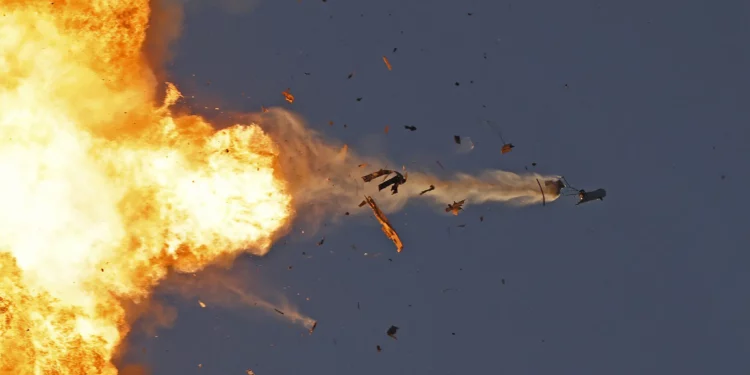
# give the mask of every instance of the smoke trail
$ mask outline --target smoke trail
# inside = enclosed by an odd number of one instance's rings
[[[274,108],[265,113],[240,116],[247,123],[258,123],[275,141],[281,149],[278,169],[290,188],[298,214],[304,216],[306,220],[319,220],[332,214],[353,210],[362,200],[364,195],[376,195],[379,178],[366,184],[360,177],[382,167],[398,165],[381,158],[362,156],[340,144],[324,140],[320,134],[309,128],[299,116],[279,108]],[[559,191],[543,183],[548,180],[558,180],[559,176],[540,175],[533,173],[521,175],[499,170],[490,170],[475,176],[459,173],[449,179],[443,179],[437,176],[417,171],[408,171],[408,182],[399,187],[399,193],[394,195],[385,190],[377,196],[379,205],[386,213],[401,209],[411,199],[424,199],[443,207],[454,201],[466,199],[467,205],[474,203],[497,202],[519,206],[541,203],[543,198],[538,179],[544,187],[544,197],[548,202],[559,198]],[[436,186],[434,191],[420,195],[430,185]]]
[[[229,308],[259,308],[270,315],[304,327],[310,330],[316,321],[300,313],[297,308],[282,296],[276,296],[280,303],[273,303],[247,290],[243,285],[248,284],[242,276],[230,274],[224,269],[212,268],[203,271],[199,274],[175,274],[168,278],[161,286],[162,291],[180,296],[184,298],[197,298],[207,306],[219,306]]]

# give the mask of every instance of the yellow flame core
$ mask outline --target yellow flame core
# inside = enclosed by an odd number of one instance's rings
[[[155,81],[141,53],[149,16],[148,0],[75,0],[49,2],[20,0],[0,0],[0,174],[3,178],[0,188],[0,375],[112,375],[118,373],[111,360],[128,330],[122,299],[142,301],[170,268],[186,272],[196,271],[220,257],[251,249],[261,255],[268,251],[273,238],[291,216],[291,200],[285,184],[274,171],[279,149],[257,125],[237,125],[217,132],[199,116],[174,116],[168,108],[182,96],[170,83],[163,106],[153,106]]]

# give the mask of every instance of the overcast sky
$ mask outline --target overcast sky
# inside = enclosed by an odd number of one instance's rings
[[[320,323],[314,334],[259,310],[198,306],[197,300],[165,295],[159,298],[179,309],[175,325],[150,336],[135,328],[127,361],[149,363],[155,375],[240,374],[251,368],[257,375],[484,374],[747,374],[750,369],[748,207],[742,186],[750,186],[750,92],[750,2],[739,0],[711,1],[521,1],[492,0],[266,1],[247,12],[229,12],[217,6],[190,7],[169,73],[196,112],[220,119],[222,114],[204,107],[256,113],[262,106],[283,106],[305,117],[310,126],[364,154],[383,155],[397,163],[444,175],[493,169],[563,175],[578,189],[607,188],[607,199],[576,207],[573,196],[548,205],[517,208],[497,204],[471,205],[455,217],[426,202],[414,202],[389,218],[406,245],[399,255],[370,214],[351,217],[339,226],[327,226],[313,238],[300,236],[301,224],[264,259],[241,257],[230,272],[245,278],[249,291],[285,297]],[[471,153],[457,153],[452,135],[470,136],[477,145]],[[498,131],[517,148],[501,156]],[[399,326],[398,341],[385,336],[389,325]],[[280,93],[290,87],[297,100],[287,104]],[[394,70],[386,70],[381,56],[389,58]],[[403,125],[417,126],[415,133],[403,129]]]

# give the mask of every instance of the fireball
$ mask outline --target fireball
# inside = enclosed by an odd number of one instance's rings
[[[130,329],[123,301],[143,301],[169,270],[194,273],[219,258],[231,257],[248,250],[263,255],[293,215],[291,197],[285,182],[276,171],[279,149],[258,125],[238,125],[218,131],[199,116],[178,116],[169,109],[182,96],[174,85],[168,84],[164,103],[155,104],[157,83],[141,52],[148,25],[150,0],[73,0],[49,2],[21,0],[0,0],[0,177],[0,375],[117,375],[112,359]]]

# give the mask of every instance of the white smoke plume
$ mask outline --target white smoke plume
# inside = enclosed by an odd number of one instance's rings
[[[488,170],[476,176],[460,173],[447,180],[418,170],[408,170],[408,181],[400,186],[397,194],[391,195],[390,189],[385,189],[378,194],[378,184],[384,177],[365,183],[361,177],[388,165],[398,165],[383,158],[359,155],[344,145],[326,140],[317,132],[309,128],[300,117],[283,109],[274,108],[265,113],[244,115],[243,123],[258,123],[277,142],[281,149],[279,170],[289,184],[298,213],[309,219],[329,217],[336,213],[351,212],[369,212],[369,210],[354,210],[366,194],[373,196],[383,211],[392,212],[402,208],[412,199],[428,200],[437,205],[445,207],[454,201],[466,199],[466,206],[474,203],[497,202],[514,205],[541,204],[543,197],[540,186],[544,187],[544,199],[549,202],[559,198],[559,190],[544,184],[549,180],[558,180],[560,176],[547,176],[531,173],[522,175],[499,170]],[[419,195],[431,185],[435,185],[435,190]]]

